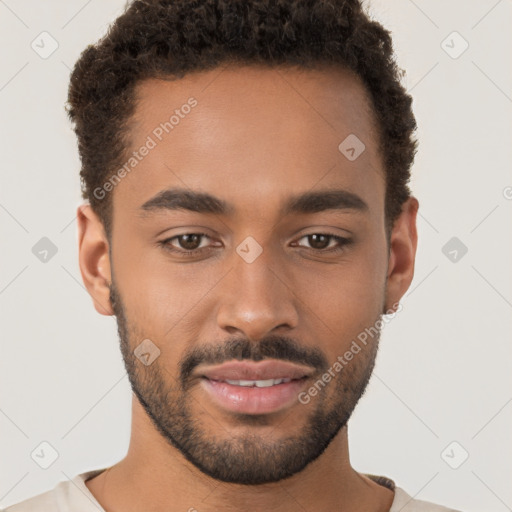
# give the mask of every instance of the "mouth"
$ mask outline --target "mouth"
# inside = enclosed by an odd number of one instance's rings
[[[311,367],[297,364],[285,361],[275,360],[264,360],[259,362],[245,361],[229,361],[220,365],[212,366],[200,367],[196,373],[200,376],[205,377],[211,380],[226,382],[231,381],[241,383],[242,386],[251,386],[246,382],[261,383],[265,383],[261,385],[257,384],[260,388],[274,385],[268,381],[274,381],[281,380],[288,381],[300,379],[306,376],[312,375],[315,370]]]
[[[218,382],[224,382],[231,385],[235,386],[250,387],[255,387],[264,388],[269,387],[280,384],[285,383],[291,382],[291,380],[297,380],[299,379],[281,378],[276,379],[254,380],[235,380],[225,379],[227,380],[209,379]]]
[[[297,402],[299,394],[304,387],[308,376],[300,379],[274,379],[258,380],[224,381],[214,380],[203,377],[201,381],[202,387],[206,392],[213,403],[225,411],[247,414],[267,414],[280,411],[291,406]]]
[[[245,361],[237,361],[225,363],[219,366],[202,368],[199,374],[202,388],[207,394],[213,403],[225,411],[248,414],[266,414],[279,411],[289,407],[297,402],[299,393],[304,387],[306,382],[314,372],[312,368],[287,362],[274,360],[266,360],[256,363]]]

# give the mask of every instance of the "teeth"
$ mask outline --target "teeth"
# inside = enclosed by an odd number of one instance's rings
[[[292,380],[288,378],[282,378],[280,379],[254,380],[224,380],[229,384],[238,386],[251,387],[255,386],[256,387],[268,387],[282,383],[290,382]]]

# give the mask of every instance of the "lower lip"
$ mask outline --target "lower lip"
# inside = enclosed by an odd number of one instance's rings
[[[288,407],[298,401],[298,396],[303,387],[307,379],[293,380],[289,382],[261,388],[257,387],[239,386],[233,385],[223,382],[202,378],[201,380],[202,386],[212,398],[215,403],[224,409],[234,412],[246,414],[263,414],[275,412]]]

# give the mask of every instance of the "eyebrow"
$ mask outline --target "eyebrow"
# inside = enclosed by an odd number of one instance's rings
[[[235,212],[234,206],[219,198],[207,193],[178,188],[172,188],[163,190],[147,201],[140,208],[140,215],[145,218],[152,212],[157,212],[171,210],[185,210],[205,214],[229,215]],[[328,190],[312,191],[290,197],[280,210],[280,215],[284,216],[295,213],[302,214],[311,214],[331,210],[352,210],[358,212],[367,212],[369,208],[368,204],[358,195],[343,189],[326,189]]]

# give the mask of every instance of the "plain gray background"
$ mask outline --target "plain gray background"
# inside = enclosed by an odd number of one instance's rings
[[[413,97],[420,145],[413,171],[412,189],[419,201],[419,244],[414,282],[402,300],[403,310],[384,329],[376,369],[367,393],[355,411],[349,430],[352,463],[358,471],[389,476],[412,495],[467,511],[512,511],[512,403],[510,334],[512,330],[511,243],[512,184],[511,165],[512,50],[511,1],[372,0],[369,5],[374,17],[392,31],[399,65],[408,72],[403,81]],[[124,0],[0,0],[0,35],[2,62],[0,73],[1,145],[0,221],[2,242],[0,271],[1,359],[0,381],[0,508],[49,489],[76,474],[115,463],[125,455],[130,437],[131,393],[118,346],[115,318],[98,315],[82,283],[78,265],[75,210],[80,201],[76,140],[64,110],[70,69],[86,45],[96,41],[124,7]],[[53,446],[60,456],[48,469],[42,469],[30,456],[44,441]],[[35,256],[33,248],[44,236],[51,240],[58,252],[44,263]],[[31,46],[33,40],[49,52],[58,43],[53,54],[40,56]]]

